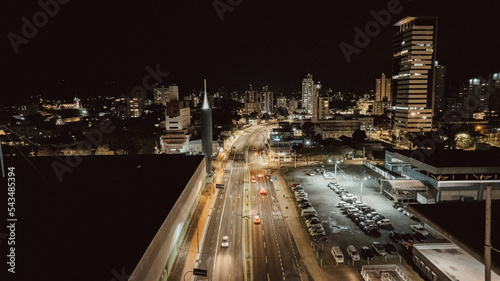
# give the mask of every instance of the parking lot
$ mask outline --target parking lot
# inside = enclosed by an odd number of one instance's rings
[[[413,233],[409,226],[419,224],[418,220],[412,219],[393,207],[392,202],[381,194],[378,180],[381,176],[361,165],[341,165],[337,171],[336,179],[326,179],[315,170],[320,166],[301,167],[297,169],[291,169],[285,176],[289,184],[300,183],[307,195],[309,201],[316,210],[327,236],[327,240],[319,243],[315,247],[319,261],[325,268],[333,270],[342,270],[349,266],[353,266],[360,271],[363,264],[399,264],[401,260],[402,267],[407,269],[413,280],[423,280],[414,273],[406,261],[410,256],[400,245],[389,238],[390,231]],[[337,207],[342,200],[338,194],[327,185],[331,182],[335,182],[356,197],[391,221],[391,226],[380,227],[378,233],[367,234],[361,230],[359,226],[344,214],[341,208]],[[390,243],[397,247],[398,254],[389,254],[382,256],[375,254],[375,258],[369,261],[363,255],[359,261],[353,262],[349,257],[346,250],[348,245],[353,245],[360,253],[362,246],[369,246],[373,251],[372,242],[379,242],[383,244]],[[345,263],[338,265],[330,253],[331,246],[339,246],[345,256]],[[334,171],[334,167],[323,167],[329,171]],[[364,179],[362,191],[361,190],[361,179]],[[427,241],[435,241],[430,236]],[[299,214],[301,209],[297,206]]]

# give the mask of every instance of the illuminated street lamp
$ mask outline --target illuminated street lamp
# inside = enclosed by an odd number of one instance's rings
[[[364,176],[361,180],[360,195],[360,201],[362,201],[363,188],[364,180],[368,179],[365,177]]]

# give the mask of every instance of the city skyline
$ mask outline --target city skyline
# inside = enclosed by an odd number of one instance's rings
[[[456,87],[472,78],[498,72],[500,57],[494,53],[500,50],[499,31],[494,28],[500,19],[494,17],[500,6],[482,5],[457,5],[450,1],[435,3],[431,1],[383,1],[360,5],[356,2],[332,4],[326,1],[290,4],[282,1],[276,3],[244,2],[224,12],[222,22],[218,11],[211,2],[203,4],[148,1],[135,4],[121,4],[119,9],[111,4],[75,3],[59,4],[45,23],[39,26],[33,36],[20,43],[11,38],[23,35],[24,18],[33,24],[33,16],[44,9],[35,3],[10,3],[2,10],[9,11],[2,30],[6,36],[3,42],[7,55],[5,61],[9,71],[4,76],[0,91],[9,96],[6,101],[38,94],[55,98],[70,99],[76,95],[84,97],[92,95],[116,96],[129,93],[134,86],[141,84],[149,66],[170,74],[159,85],[177,84],[184,95],[200,88],[200,83],[205,78],[210,82],[209,93],[223,85],[230,90],[246,91],[250,83],[259,88],[266,85],[276,94],[300,91],[303,78],[310,73],[326,87],[341,91],[366,92],[374,89],[373,82],[382,73],[391,74],[392,37],[398,27],[391,26],[406,16],[438,16],[437,61],[447,67],[447,84]],[[344,42],[353,46],[357,28],[363,30],[368,23],[374,21],[374,14],[386,10],[389,3],[397,8],[390,18],[390,23],[380,29],[358,53],[353,53],[348,62],[339,45]]]

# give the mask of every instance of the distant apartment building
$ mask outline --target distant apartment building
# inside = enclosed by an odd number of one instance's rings
[[[255,112],[260,113],[261,104],[260,103],[261,100],[259,91],[253,89],[253,87],[250,83],[250,89],[246,91],[245,90],[244,105],[244,112],[245,114],[249,114]]]
[[[302,109],[304,109],[307,114],[312,114],[313,112],[313,103],[314,87],[314,83],[312,74],[307,74],[305,78],[303,79],[302,84]]]
[[[409,133],[416,133],[429,132],[432,128],[432,102],[434,87],[434,68],[436,57],[437,17],[406,17],[398,22],[399,31],[394,34],[393,41],[392,84],[394,114],[394,134],[398,137],[404,136]]]
[[[189,129],[191,122],[190,116],[191,112],[189,105],[189,101],[182,101],[174,100],[165,102],[166,109],[165,110],[165,121],[164,125],[165,131],[161,138],[162,153],[185,153],[184,149],[190,138]]]
[[[270,114],[273,112],[274,106],[274,99],[273,92],[268,90],[268,86],[264,86],[260,95],[260,107],[261,113],[266,113]]]
[[[390,112],[391,104],[391,79],[387,78],[383,72],[380,79],[376,79],[375,92],[375,97],[373,106],[373,110],[372,114],[377,116],[386,114]]]
[[[179,93],[178,86],[174,84],[168,87],[163,86],[159,88],[154,88],[153,91],[153,100],[154,104],[158,105],[161,104],[165,106],[167,102],[172,101],[179,101]]]
[[[297,110],[298,106],[298,102],[293,96],[292,98],[288,103],[288,109],[290,114],[291,114]]]
[[[490,112],[490,117],[494,118],[498,118],[500,114],[500,73],[496,73],[491,76],[492,78],[490,89],[491,93],[490,98],[490,106],[489,104]]]
[[[287,98],[281,94],[281,95],[276,98],[276,107],[279,108],[283,108],[288,109]]]
[[[144,102],[145,102],[144,98],[139,96],[134,96],[136,97],[128,97],[124,100],[126,100],[127,108],[127,118],[137,118],[141,116],[143,112],[145,104]]]
[[[468,110],[468,114],[480,113],[489,114],[490,92],[490,87],[488,81],[480,78],[469,79],[467,94],[468,99],[470,99],[475,106],[475,107]]]
[[[437,61],[435,62],[434,77],[434,91],[433,104],[432,106],[434,115],[439,114],[444,112],[446,104],[446,98],[445,94],[446,88],[446,76],[447,66],[439,65]]]
[[[324,120],[328,119],[330,114],[329,109],[329,98],[322,90],[322,85],[318,83],[318,84],[314,85],[313,98],[312,96],[313,105],[313,109],[312,113],[311,122],[316,123],[320,121],[320,120]]]

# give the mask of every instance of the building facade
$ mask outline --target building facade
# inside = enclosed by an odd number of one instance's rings
[[[446,103],[446,98],[445,94],[446,88],[446,76],[447,66],[439,65],[437,61],[435,62],[434,83],[434,91],[433,104],[432,106],[434,115],[443,113],[445,109]]]
[[[392,89],[393,93],[394,125],[394,133],[397,137],[404,136],[409,133],[417,133],[427,132],[432,129],[432,102],[434,86],[433,80],[436,50],[437,26],[437,17],[407,17],[397,23],[399,30],[393,37]]]
[[[271,114],[274,108],[274,99],[273,92],[268,90],[268,86],[264,86],[260,95],[260,107],[261,113],[266,113]]]
[[[314,87],[314,83],[312,74],[307,74],[305,78],[303,79],[302,84],[302,109],[304,109],[306,113],[311,114],[313,113],[313,103]]]
[[[159,105],[159,104],[166,105],[167,102],[172,101],[179,101],[179,93],[178,86],[174,84],[168,87],[163,86],[159,88],[154,88],[153,91],[153,100],[154,104]]]
[[[334,119],[326,120],[318,123],[319,127],[319,132],[317,132],[321,134],[323,140],[329,138],[333,138],[337,139],[343,136],[352,137],[354,131],[359,130],[370,131],[373,127],[373,123],[374,117],[343,118],[337,117]]]
[[[373,115],[382,115],[386,114],[390,112],[391,104],[391,79],[387,78],[383,72],[380,79],[376,79],[375,92],[375,96],[373,108]]]
[[[486,185],[492,185],[492,199],[500,199],[500,153],[497,151],[473,151],[451,150],[399,150],[397,151],[386,151],[385,160],[385,168],[393,172],[397,172],[409,179],[418,180],[430,187],[427,194],[422,194],[424,197],[433,199],[435,202],[450,201],[457,201],[466,197],[476,200],[484,200]]]

